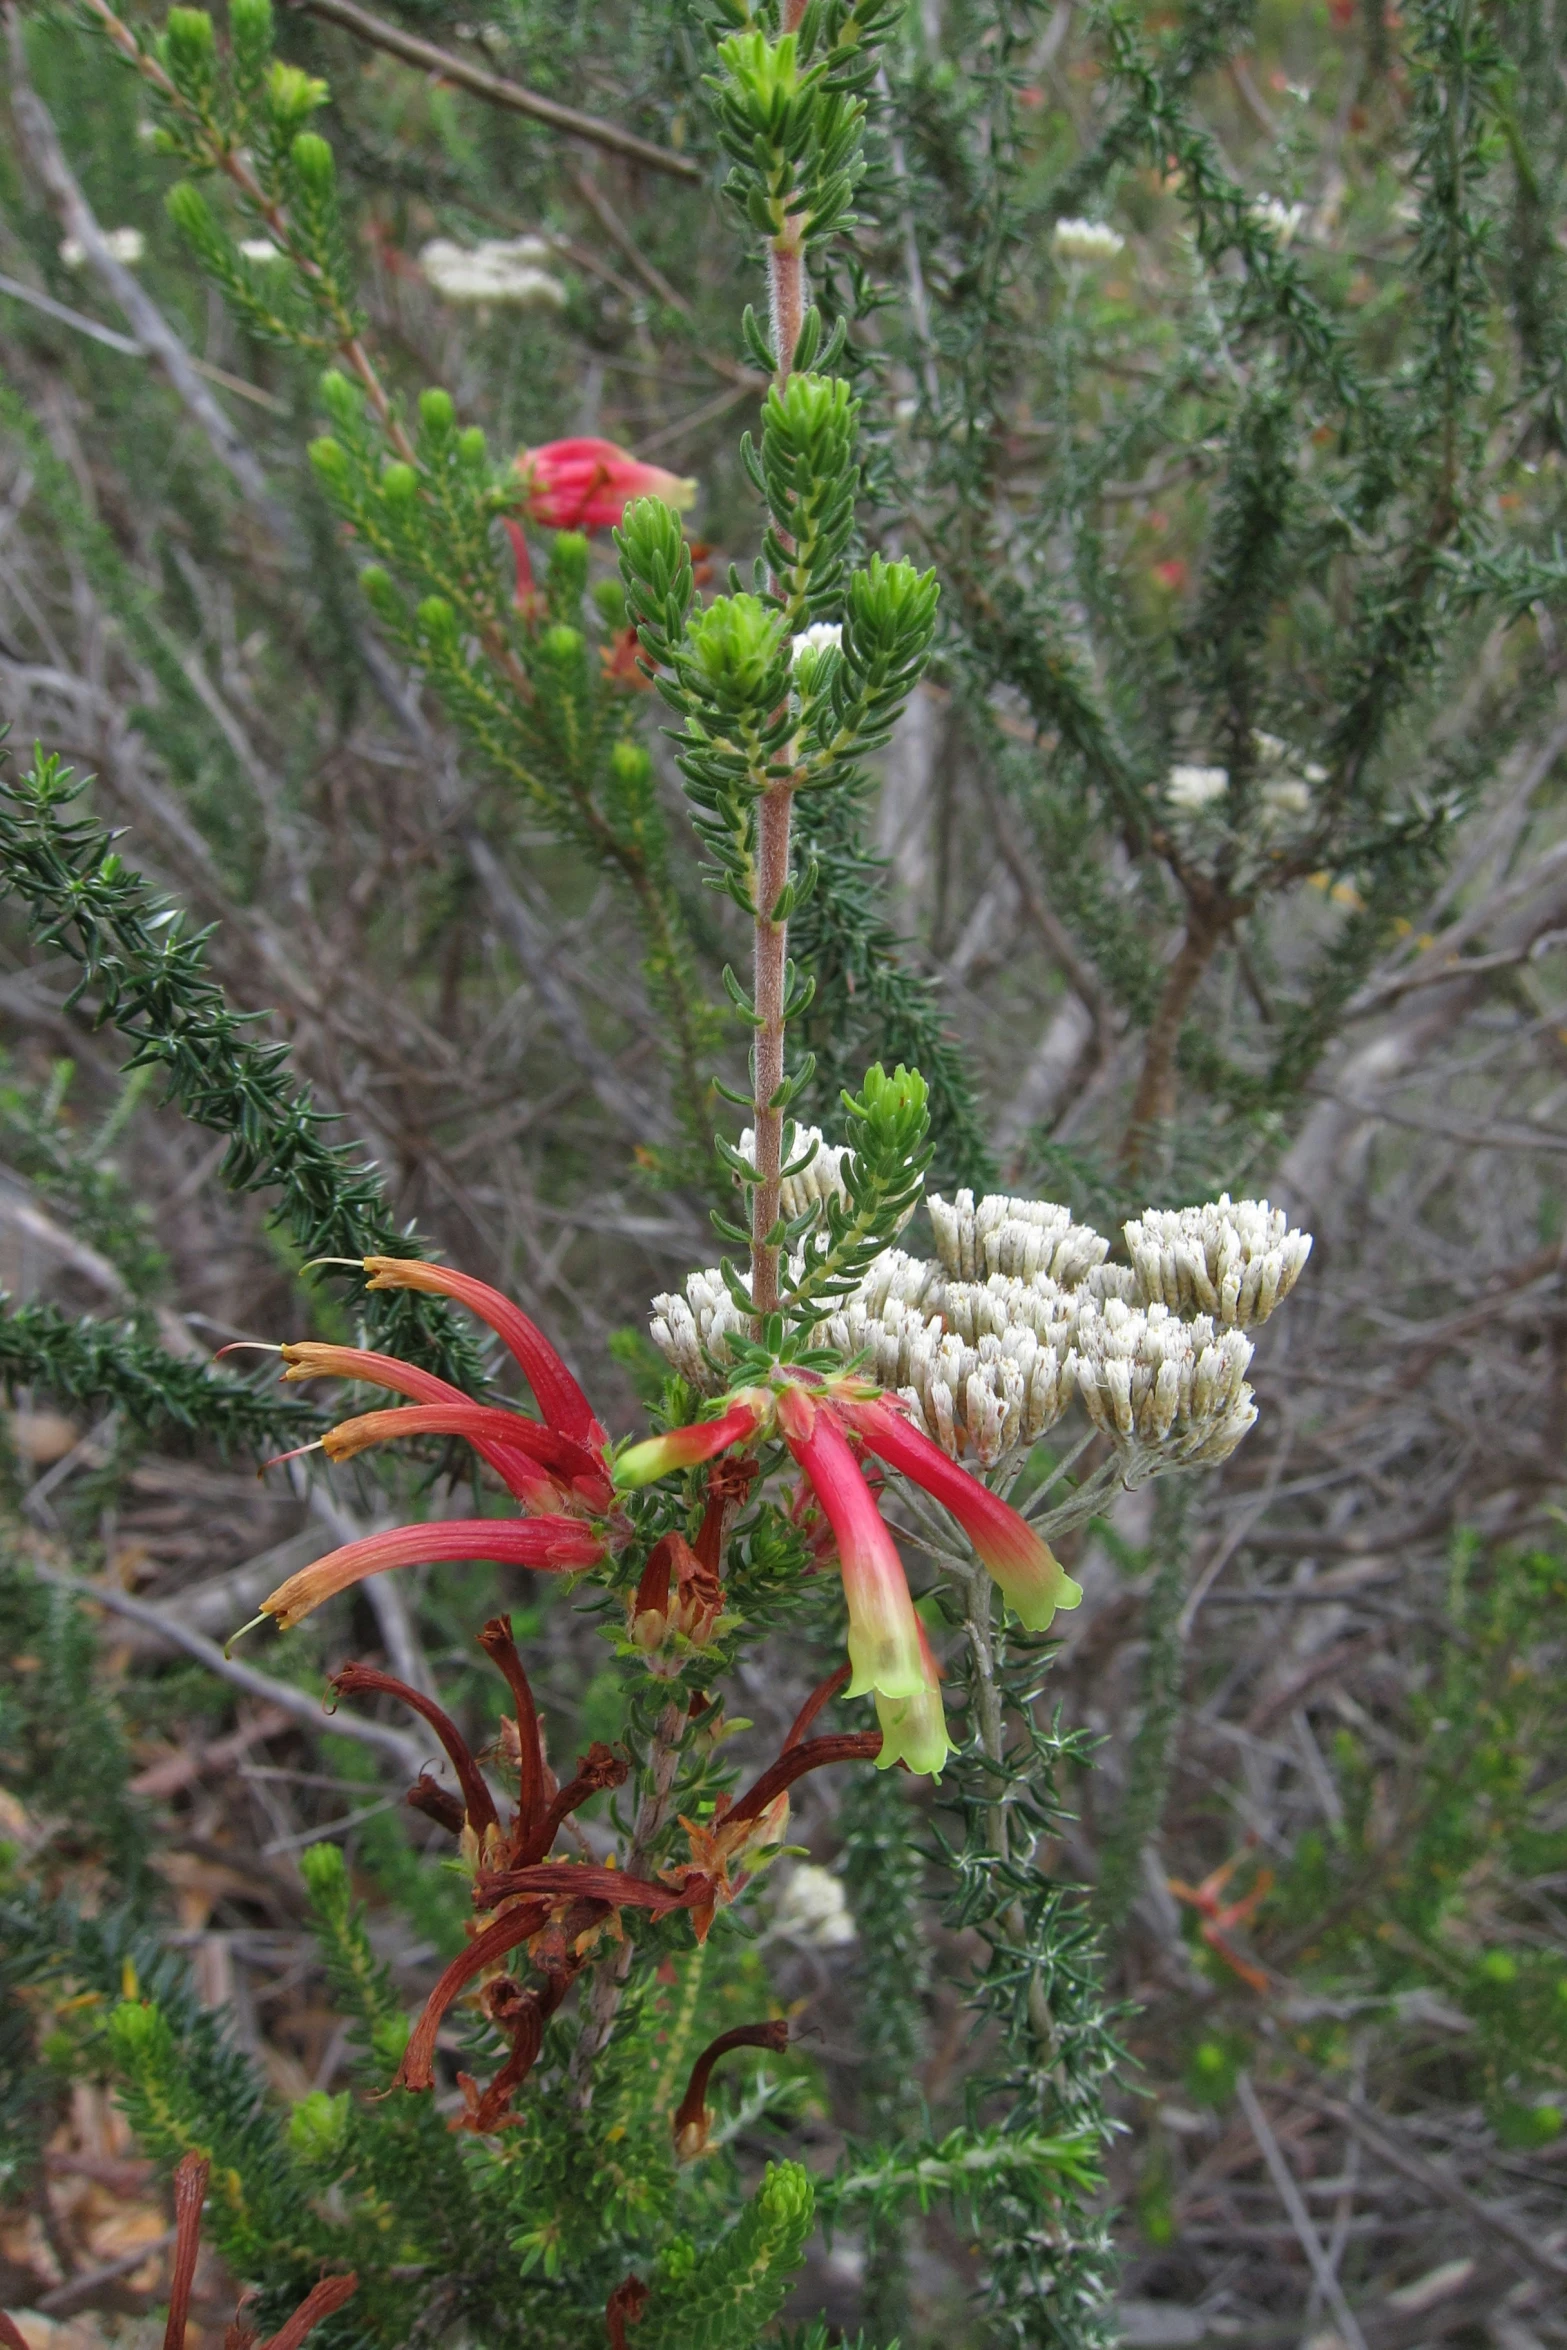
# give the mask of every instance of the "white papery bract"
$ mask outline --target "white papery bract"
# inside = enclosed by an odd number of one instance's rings
[[[934,1194],[927,1201],[940,1263],[948,1273],[965,1280],[984,1279],[997,1272],[1029,1278],[1042,1271],[1063,1286],[1072,1286],[1105,1259],[1110,1243],[1090,1227],[1076,1224],[1066,1206],[999,1195],[986,1196],[976,1207],[971,1190],[957,1190],[951,1203]]]
[[[1125,1226],[1127,1246],[1144,1299],[1182,1313],[1200,1312],[1242,1329],[1264,1321],[1296,1283],[1310,1253],[1311,1236],[1289,1227],[1287,1216],[1264,1200],[1233,1202],[1223,1193],[1217,1203],[1179,1210],[1150,1210]]]
[[[1137,1308],[1113,1297],[1100,1306],[1085,1299],[1067,1369],[1091,1421],[1122,1451],[1128,1482],[1138,1482],[1163,1468],[1216,1463],[1230,1454],[1258,1416],[1251,1389],[1243,1377],[1252,1357],[1252,1343],[1236,1329],[1217,1331],[1211,1318],[1201,1314],[1188,1323],[1159,1303]]]

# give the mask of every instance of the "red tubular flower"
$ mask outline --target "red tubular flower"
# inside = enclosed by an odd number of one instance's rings
[[[779,1424],[792,1453],[805,1472],[832,1529],[838,1549],[849,1616],[848,1647],[853,1674],[846,1694],[853,1696],[875,1691],[891,1699],[911,1699],[927,1691],[929,1671],[901,1559],[831,1407],[817,1402],[801,1387],[788,1387],[778,1395]]]
[[[942,1504],[957,1520],[1014,1611],[1029,1631],[1046,1630],[1058,1608],[1071,1609],[1080,1603],[1083,1589],[1062,1569],[1042,1537],[1012,1507],[961,1468],[883,1398],[867,1401],[841,1401],[837,1409],[868,1448]]]
[[[423,1260],[372,1256],[363,1260],[370,1290],[405,1289],[452,1298],[465,1305],[500,1336],[523,1370],[547,1424],[594,1451],[602,1451],[608,1435],[595,1416],[585,1394],[557,1352],[532,1321],[503,1294],[473,1277]]]
[[[327,1599],[378,1572],[408,1564],[483,1559],[555,1572],[575,1572],[595,1564],[606,1554],[602,1533],[576,1518],[551,1516],[521,1520],[467,1519],[391,1528],[338,1548],[287,1579],[261,1603],[261,1612],[275,1617],[281,1630],[291,1629]]]
[[[695,502],[697,483],[640,460],[611,442],[592,438],[568,438],[520,452],[515,462],[525,484],[529,518],[543,527],[589,531],[619,525],[627,502],[641,495],[656,496],[680,512]]]
[[[754,1436],[772,1399],[759,1390],[737,1397],[725,1412],[714,1419],[674,1429],[630,1447],[614,1463],[613,1483],[620,1490],[639,1488],[663,1476],[701,1463]]]
[[[345,1460],[379,1443],[425,1434],[465,1437],[483,1452],[518,1497],[529,1500],[543,1487],[555,1508],[562,1497],[538,1473],[543,1468],[572,1486],[591,1507],[606,1508],[613,1496],[600,1456],[542,1423],[464,1399],[368,1413],[341,1422],[324,1436],[321,1445],[331,1460]]]
[[[436,1375],[395,1357],[361,1349],[315,1342],[295,1342],[281,1347],[288,1382],[329,1375],[383,1387],[426,1405],[477,1408],[463,1392]],[[548,1512],[559,1508],[562,1496],[551,1478],[519,1458],[514,1448],[506,1455],[476,1436],[475,1448],[525,1506]]]

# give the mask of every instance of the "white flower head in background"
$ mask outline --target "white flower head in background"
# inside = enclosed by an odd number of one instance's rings
[[[1166,786],[1166,795],[1172,807],[1184,813],[1198,813],[1223,797],[1229,789],[1228,770],[1221,766],[1203,766],[1179,764],[1171,769]]]
[[[1079,218],[1062,218],[1053,225],[1052,247],[1060,258],[1088,262],[1111,261],[1124,248],[1125,238],[1107,224]]]
[[[286,258],[280,248],[268,237],[256,237],[241,240],[237,248],[243,258],[254,263],[267,264],[278,262]]]
[[[1310,815],[1313,803],[1310,786],[1302,777],[1282,776],[1264,784],[1260,797],[1263,813],[1270,821],[1287,824]]]
[[[794,636],[791,642],[791,666],[798,673],[803,665],[809,675],[824,654],[841,650],[842,638],[842,623],[816,622]]]
[[[832,1871],[812,1863],[797,1863],[791,1870],[774,1905],[773,1928],[780,1937],[821,1950],[845,1947],[857,1938],[842,1882]]]
[[[111,258],[127,267],[135,267],[144,259],[146,247],[144,233],[134,227],[122,227],[105,232],[104,242]],[[59,258],[63,265],[72,270],[84,268],[87,258],[85,248],[77,238],[68,235],[58,247]]]
[[[419,256],[419,267],[429,286],[444,300],[455,305],[563,308],[567,300],[566,288],[544,265],[553,257],[549,242],[534,235],[508,240],[486,240],[471,248],[443,238],[426,243]]]
[[[1253,219],[1282,246],[1291,243],[1305,216],[1305,207],[1299,203],[1286,204],[1276,197],[1268,195],[1253,200],[1250,209]]]

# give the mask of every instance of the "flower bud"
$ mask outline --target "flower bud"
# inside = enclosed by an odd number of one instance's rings
[[[293,139],[290,154],[295,176],[303,192],[319,204],[327,203],[335,192],[335,161],[330,145],[316,133],[302,132]]]
[[[455,612],[447,600],[439,596],[431,596],[422,600],[418,607],[417,615],[420,626],[432,649],[441,654],[455,653],[457,646],[457,625]]]
[[[364,400],[360,387],[338,369],[331,369],[322,378],[320,388],[323,403],[339,428],[350,430],[362,417]]]
[[[455,425],[455,407],[449,393],[440,387],[430,387],[420,394],[418,404],[423,435],[433,444],[443,443],[453,432]]]
[[[349,464],[347,456],[340,443],[330,436],[322,436],[309,443],[308,456],[317,475],[328,489],[341,492],[346,490],[349,478]]]
[[[401,461],[394,461],[385,468],[380,481],[381,494],[386,504],[399,516],[406,515],[412,508],[418,495],[418,476],[413,466]]]
[[[768,695],[779,654],[781,621],[756,595],[745,593],[718,598],[691,621],[687,641],[697,664],[711,685],[738,701],[754,702]]]
[[[324,103],[328,95],[328,84],[296,66],[280,60],[271,65],[264,86],[267,111],[276,130],[285,137],[302,126],[311,114]],[[295,164],[300,167],[296,144]]]

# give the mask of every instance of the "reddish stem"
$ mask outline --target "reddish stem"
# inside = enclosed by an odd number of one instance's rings
[[[759,1022],[753,1049],[753,1109],[756,1182],[752,1199],[752,1295],[755,1335],[760,1338],[762,1318],[777,1309],[779,1247],[766,1239],[779,1217],[783,1129],[783,1111],[774,1105],[784,1080],[784,1017],[787,953],[787,922],[772,919],[789,878],[793,784],[785,780],[766,793],[758,806],[753,975],[755,1011]]]

